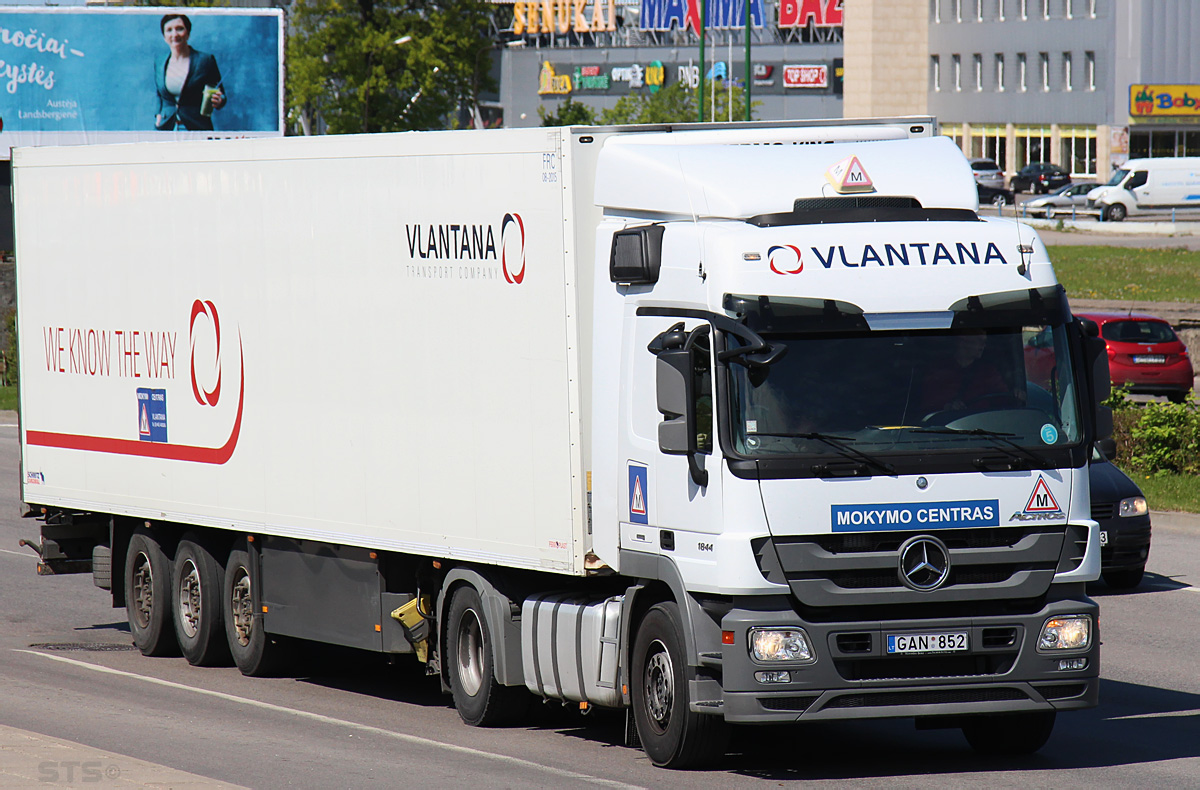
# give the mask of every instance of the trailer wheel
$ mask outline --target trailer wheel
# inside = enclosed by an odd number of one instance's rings
[[[179,654],[171,613],[171,562],[151,533],[144,529],[139,529],[132,536],[127,548],[124,580],[126,605],[129,624],[134,643],[144,656],[167,656]]]
[[[525,688],[504,686],[495,677],[493,654],[493,641],[479,593],[472,586],[463,586],[453,594],[448,612],[445,636],[446,652],[446,670],[455,706],[462,720],[469,725],[486,727],[502,725],[519,719],[527,708],[530,696]]]
[[[208,550],[198,543],[191,534],[180,542],[176,553],[173,578],[173,613],[177,638],[183,654],[190,664],[197,666],[215,666],[228,662],[229,655],[222,622],[221,591],[223,587],[223,569]]]
[[[269,677],[278,673],[282,666],[285,647],[282,638],[269,635],[264,631],[262,617],[255,605],[256,595],[261,589],[253,573],[249,554],[243,546],[231,551],[225,569],[222,597],[223,617],[226,641],[235,664],[244,675],[255,677]]]
[[[973,749],[982,754],[1000,756],[1014,756],[1031,754],[1042,748],[1049,739],[1055,723],[1056,715],[1055,711],[972,716],[962,727],[963,734]]]
[[[631,671],[633,712],[638,735],[645,751],[655,765],[670,768],[693,768],[707,766],[724,758],[728,727],[719,715],[696,714],[690,710],[682,629],[678,607],[673,601],[653,606],[641,622],[635,639]]]

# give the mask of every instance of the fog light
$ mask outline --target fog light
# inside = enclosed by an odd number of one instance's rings
[[[1078,658],[1060,659],[1058,667],[1059,671],[1081,670],[1086,668],[1088,663],[1087,658]]]
[[[1090,615],[1076,615],[1049,619],[1044,624],[1038,644],[1038,650],[1070,650],[1087,649],[1090,643],[1091,619]]]
[[[1147,503],[1144,497],[1139,496],[1122,499],[1119,503],[1118,508],[1119,517],[1131,517],[1145,515],[1148,511]]]
[[[813,656],[805,631],[798,629],[752,629],[749,634],[749,645],[752,658],[758,661],[768,662],[773,661],[813,661]]]
[[[791,680],[789,671],[760,671],[755,673],[755,679],[761,683],[789,683]]]

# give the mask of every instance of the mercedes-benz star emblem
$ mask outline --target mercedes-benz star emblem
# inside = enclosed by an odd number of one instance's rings
[[[938,588],[946,581],[950,568],[950,553],[943,542],[932,536],[921,535],[909,539],[902,544],[899,551],[899,579],[905,586],[918,591],[930,591]]]

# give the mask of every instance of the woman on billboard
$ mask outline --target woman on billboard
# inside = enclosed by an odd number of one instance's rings
[[[155,117],[155,127],[159,130],[213,131],[212,111],[221,109],[226,103],[220,72],[214,56],[192,48],[188,43],[192,25],[188,16],[180,14],[167,14],[162,17],[160,26],[164,39],[170,48],[170,52],[156,60],[155,78],[159,109]]]

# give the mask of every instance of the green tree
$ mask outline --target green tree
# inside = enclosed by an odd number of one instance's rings
[[[538,107],[538,113],[544,127],[587,125],[596,125],[596,115],[594,109],[588,105],[581,102],[576,102],[569,96],[566,101],[559,107],[556,113],[547,112],[543,106]]]
[[[331,134],[440,128],[458,107],[470,104],[476,89],[483,90],[492,84],[480,55],[493,45],[487,34],[488,5],[480,0],[449,0],[435,5],[417,0],[296,0],[290,20],[291,32],[288,42],[287,102],[289,121],[308,134],[319,116]],[[394,43],[405,36],[411,37],[402,46]]]
[[[603,124],[683,123],[697,121],[697,92],[680,82],[675,82],[653,93],[630,94],[621,98],[613,108],[603,111],[601,118]],[[721,81],[706,81],[706,120],[714,117],[716,121],[729,120],[729,88]],[[735,86],[733,90],[733,106],[732,119],[736,121],[745,119],[745,94],[742,88]],[[752,101],[751,106],[752,111],[762,103]],[[715,107],[710,103],[715,92]]]

